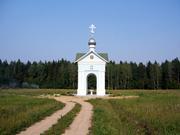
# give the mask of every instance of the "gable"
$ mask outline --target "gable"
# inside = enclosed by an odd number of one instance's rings
[[[75,62],[77,62],[83,59],[91,54],[95,55],[97,57],[102,60],[106,62],[108,62],[108,54],[106,53],[97,53],[93,52],[90,52],[86,53],[77,53],[76,56]]]
[[[93,53],[89,53],[89,54],[84,57],[84,58],[77,62],[82,63],[90,63],[88,64],[92,63],[90,64],[95,63],[105,63],[105,61],[100,58]]]

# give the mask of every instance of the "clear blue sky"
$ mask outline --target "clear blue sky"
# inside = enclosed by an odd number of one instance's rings
[[[89,31],[88,27],[92,22],[97,26],[95,37],[97,44],[96,52],[107,52],[110,59],[119,62],[120,60],[125,61],[142,62],[146,63],[148,60],[161,62],[166,59],[171,60],[176,57],[180,58],[180,0],[0,0],[0,59],[8,61],[20,59],[25,62],[28,60],[34,61],[45,60],[57,60],[63,58],[73,61],[77,52],[88,52],[88,46]]]

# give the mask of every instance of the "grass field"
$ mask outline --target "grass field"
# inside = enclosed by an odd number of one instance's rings
[[[139,98],[133,99],[93,99],[89,101],[93,104],[94,108],[93,120],[92,123],[91,134],[96,135],[136,135],[134,134],[141,135],[178,135],[180,132],[180,91],[176,90],[122,90],[108,91],[113,97],[118,96],[134,95],[139,96]],[[8,89],[10,90],[0,90],[0,135],[11,135],[15,134],[25,128],[48,115],[52,114],[54,111],[63,107],[63,104],[51,99],[37,98],[37,96],[42,95],[51,95],[55,94],[66,95],[73,95],[75,92],[75,90],[41,89],[20,89],[14,90]],[[72,110],[74,111],[67,114],[69,115],[62,117],[64,118],[58,121],[60,122],[49,131],[45,133],[47,134],[55,132],[60,129],[64,130],[69,124],[73,119],[75,115],[79,108],[77,106]]]
[[[28,90],[30,91],[22,90],[1,90],[0,93],[0,135],[12,135],[22,130],[26,127],[29,127],[31,124],[36,122],[51,114],[55,111],[63,107],[65,105],[52,99],[47,99],[37,98],[29,95],[37,95],[41,93],[41,89],[39,92],[32,93],[35,91],[33,90]]]
[[[57,94],[71,96],[76,92],[75,90],[67,89],[0,89],[0,94],[6,93],[4,94],[18,95],[22,95],[33,96],[46,95],[50,95]]]
[[[91,130],[91,134],[96,135],[136,135],[134,134],[141,135],[176,135],[180,134],[180,91],[153,91],[130,90],[126,91],[110,91],[113,95],[111,96],[134,95],[138,95],[140,98],[132,99],[110,99],[112,100],[94,99],[90,100],[94,107],[93,125]]]

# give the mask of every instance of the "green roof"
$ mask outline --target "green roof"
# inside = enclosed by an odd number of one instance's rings
[[[77,53],[76,56],[76,60],[77,60],[82,57],[82,56],[86,54],[87,53]]]
[[[107,61],[108,61],[108,54],[106,53],[98,53],[98,55],[99,55]],[[76,60],[74,61],[76,61],[83,56],[87,54],[85,53],[77,53],[76,56]]]
[[[106,53],[98,53],[101,57],[108,61],[109,61],[108,58],[108,54]]]

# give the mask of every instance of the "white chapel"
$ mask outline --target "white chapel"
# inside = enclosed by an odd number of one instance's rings
[[[88,43],[89,47],[89,51],[86,53],[77,53],[75,62],[78,64],[78,83],[77,96],[86,96],[88,93],[89,91],[88,82],[89,84],[88,79],[91,75],[95,76],[95,86],[96,86],[93,91],[90,87],[91,95],[93,94],[91,93],[96,93],[97,96],[103,96],[106,94],[105,89],[105,70],[106,64],[108,61],[108,54],[106,53],[97,53],[95,49],[96,47],[96,42],[94,37],[93,37],[95,32],[94,31],[95,27],[96,29],[95,25],[92,24],[89,28],[91,29],[91,35]]]

